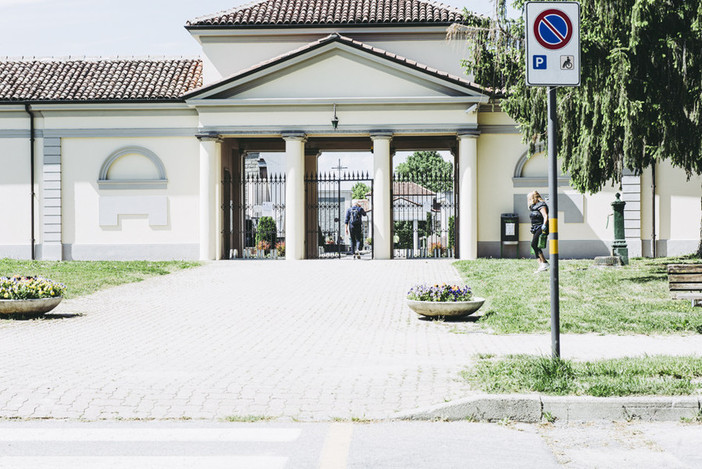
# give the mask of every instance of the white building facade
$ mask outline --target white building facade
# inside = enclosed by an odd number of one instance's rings
[[[514,123],[465,76],[460,65],[466,51],[460,41],[446,42],[446,28],[462,18],[459,10],[428,2],[316,2],[267,0],[191,21],[186,27],[203,48],[201,59],[109,59],[6,61],[0,63],[0,193],[5,203],[5,220],[0,231],[0,257],[55,260],[130,259],[221,259],[245,251],[241,234],[246,223],[240,199],[247,197],[241,183],[246,155],[255,152],[285,153],[285,259],[304,259],[317,250],[304,175],[316,172],[318,155],[324,151],[373,151],[373,253],[376,260],[393,257],[392,158],[395,151],[434,150],[452,152],[456,169],[456,256],[465,259],[500,255],[500,214],[518,213],[521,255],[527,253],[530,239],[526,194],[534,189],[547,194],[546,161],[538,155],[529,160]],[[626,201],[626,232],[631,256],[650,255],[655,238],[658,256],[693,253],[699,244],[701,177],[686,180],[685,173],[661,162],[655,169],[655,182],[650,172],[625,177],[621,188],[608,188],[595,195],[582,195],[568,186],[567,176],[559,184],[559,235],[561,257],[587,257],[607,254],[613,234],[608,218],[615,192],[622,192]]]

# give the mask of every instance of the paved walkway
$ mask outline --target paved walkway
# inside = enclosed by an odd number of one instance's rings
[[[470,322],[421,321],[404,303],[404,293],[416,282],[459,281],[449,261],[332,261],[223,261],[134,284],[125,285],[62,303],[56,312],[69,317],[31,321],[0,321],[0,417],[109,419],[116,418],[220,418],[228,416],[267,416],[311,420],[342,418],[377,418],[470,395],[472,391],[457,376],[475,353],[550,353],[550,335],[490,335]],[[575,359],[648,354],[695,354],[702,350],[702,336],[670,337],[571,335],[562,337],[562,355]]]

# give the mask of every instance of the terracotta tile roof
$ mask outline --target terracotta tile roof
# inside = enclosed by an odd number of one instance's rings
[[[243,27],[288,26],[354,25],[375,24],[446,24],[463,21],[463,14],[459,9],[428,0],[262,0],[218,13],[197,18],[188,22],[186,27],[237,26]]]
[[[220,81],[191,91],[184,97],[189,98],[198,94],[243,78],[247,76],[286,61],[334,42],[338,42],[349,46],[392,61],[433,76],[464,86],[477,92],[485,91],[480,85],[472,82],[465,77],[459,77],[417,62],[398,55],[336,33],[333,33],[325,37],[283,54],[250,67]]]
[[[202,62],[198,59],[159,59],[155,58],[111,59],[52,59],[12,59],[0,60],[0,101],[131,101],[154,100],[177,100],[185,93],[202,85]]]
[[[393,196],[435,196],[436,193],[427,188],[418,184],[414,182],[406,181],[394,181],[392,189]]]

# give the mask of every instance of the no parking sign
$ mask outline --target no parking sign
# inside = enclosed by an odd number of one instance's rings
[[[527,2],[525,15],[527,72],[526,83],[531,86],[580,86],[580,5],[576,2]]]

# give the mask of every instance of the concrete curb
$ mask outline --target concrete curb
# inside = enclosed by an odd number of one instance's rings
[[[693,419],[700,416],[702,409],[702,396],[609,397],[603,398],[584,396],[545,396],[531,394],[527,395],[478,395],[426,408],[398,413],[390,417],[391,420],[459,420],[498,421],[507,419],[511,421],[530,423],[554,419],[561,422],[578,421],[611,420],[672,421],[678,422],[683,418]]]

